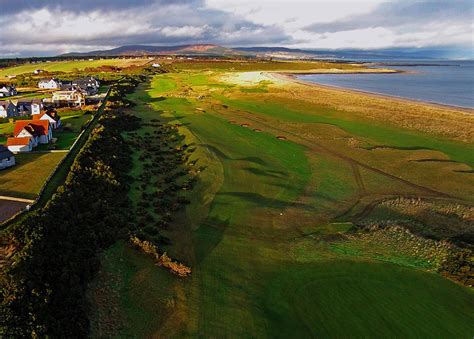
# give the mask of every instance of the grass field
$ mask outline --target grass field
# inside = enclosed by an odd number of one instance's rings
[[[143,65],[150,61],[144,57],[139,59],[112,59],[96,60],[66,61],[46,62],[30,64],[26,64],[18,66],[2,69],[0,69],[0,78],[10,75],[17,75],[27,73],[32,73],[34,70],[39,69],[50,72],[70,72],[76,70],[83,70],[88,67],[93,68],[107,65],[121,67],[126,67],[136,65]]]
[[[21,198],[35,199],[46,180],[53,170],[65,155],[65,153],[56,153],[28,154],[24,153],[15,155],[17,165],[1,172],[0,173],[0,194],[3,195]]]
[[[150,260],[121,241],[104,254],[103,268],[92,293],[96,304],[93,322],[94,336],[181,337],[383,337],[444,337],[469,338],[474,334],[474,294],[470,290],[432,272],[433,266],[426,257],[413,253],[399,253],[401,247],[394,243],[378,247],[347,240],[344,234],[353,229],[352,221],[367,217],[366,208],[383,198],[408,197],[472,204],[474,195],[474,179],[462,171],[473,168],[472,144],[428,133],[421,128],[396,127],[389,122],[375,119],[369,111],[355,114],[341,108],[324,106],[310,101],[306,88],[297,93],[299,86],[286,88],[266,83],[250,91],[245,86],[219,81],[209,65],[203,66],[206,72],[195,72],[196,66],[180,65],[180,72],[153,77],[150,87],[144,85],[130,98],[138,104],[133,111],[146,122],[158,118],[165,122],[179,123],[186,142],[196,148],[192,158],[202,170],[197,186],[189,197],[191,203],[164,234],[173,241],[166,249],[169,254],[193,267],[191,278],[180,279],[165,270],[157,269]],[[456,163],[415,161],[430,158],[453,159]]]

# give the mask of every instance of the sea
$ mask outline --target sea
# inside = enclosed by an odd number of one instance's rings
[[[389,68],[404,71],[403,73],[369,74],[324,74],[298,75],[298,79],[319,84],[351,89],[410,99],[427,102],[469,108],[474,108],[474,60],[464,61],[428,60],[356,60],[373,63],[370,67],[379,68]]]

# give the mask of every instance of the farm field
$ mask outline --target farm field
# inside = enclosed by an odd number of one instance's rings
[[[36,198],[46,180],[53,170],[65,155],[67,153],[25,153],[15,155],[17,165],[13,167],[0,172],[0,195],[10,196],[19,198],[34,199]]]
[[[69,72],[77,70],[81,71],[88,67],[93,68],[107,65],[121,67],[126,67],[136,65],[143,65],[150,61],[146,58],[141,58],[137,59],[112,59],[96,60],[88,61],[90,60],[68,61],[44,62],[31,64],[27,64],[8,68],[0,69],[0,78],[4,78],[9,75],[17,75],[25,73],[32,73],[35,69],[40,69],[51,72]]]
[[[366,96],[292,83],[282,78],[259,73],[270,66],[245,66],[183,63],[175,66],[176,72],[156,76],[128,98],[137,103],[132,112],[148,123],[155,119],[178,125],[185,142],[196,149],[190,159],[200,171],[198,183],[189,196],[190,203],[162,233],[172,241],[163,248],[173,257],[193,268],[192,277],[181,279],[158,267],[151,260],[120,241],[104,254],[102,270],[91,293],[96,305],[93,316],[94,336],[184,337],[343,337],[350,333],[352,337],[471,337],[474,332],[474,294],[471,290],[435,273],[444,253],[435,240],[472,236],[470,220],[444,210],[469,211],[474,202],[473,153],[472,119],[452,110],[375,98],[375,104]],[[416,236],[381,230],[372,237],[355,232],[357,224],[386,222],[392,220],[417,220],[407,226]],[[259,71],[242,82],[239,71]],[[434,209],[439,217],[431,220],[422,207]],[[146,124],[139,133],[153,133],[153,124]],[[137,161],[131,177],[138,178],[141,172]],[[428,124],[419,124],[428,116],[432,117]],[[417,235],[430,235],[431,243]],[[420,244],[425,250],[409,251]],[[132,190],[129,197],[135,202],[136,198]]]

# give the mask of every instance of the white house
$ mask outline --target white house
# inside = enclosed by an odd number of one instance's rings
[[[0,117],[3,118],[8,118],[13,117],[18,115],[17,107],[10,101],[0,101]]]
[[[39,74],[44,72],[44,70],[40,69],[36,69],[32,72],[35,74]]]
[[[55,78],[49,78],[45,79],[41,79],[38,83],[38,87],[44,89],[58,89],[60,88],[62,84],[60,80]]]
[[[0,145],[0,169],[3,169],[11,167],[15,165],[15,158],[13,154],[8,148],[3,145]]]
[[[7,139],[7,144],[8,150],[15,153],[28,152],[32,151],[33,147],[33,143],[31,138],[27,137],[11,137]]]
[[[16,88],[13,86],[2,86],[4,87],[0,87],[0,97],[4,97],[13,96],[18,94]]]
[[[152,67],[158,68],[162,66],[158,63],[154,63],[153,62]]]

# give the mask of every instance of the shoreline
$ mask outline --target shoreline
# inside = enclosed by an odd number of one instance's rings
[[[306,86],[316,87],[328,89],[341,92],[370,96],[388,100],[397,101],[406,103],[424,105],[433,107],[453,110],[472,115],[474,114],[474,108],[467,107],[420,100],[398,96],[349,88],[344,87],[334,86],[307,81],[302,80],[297,78],[298,75],[325,74],[329,73],[314,73],[276,72],[261,72],[268,74],[269,77],[274,77],[281,81],[281,80]],[[370,72],[354,72],[350,74],[371,74]],[[403,73],[403,71],[398,72],[384,72],[387,73]],[[383,72],[374,72],[373,74],[379,74]],[[330,73],[334,75],[339,73]],[[345,72],[340,74],[346,74]]]

